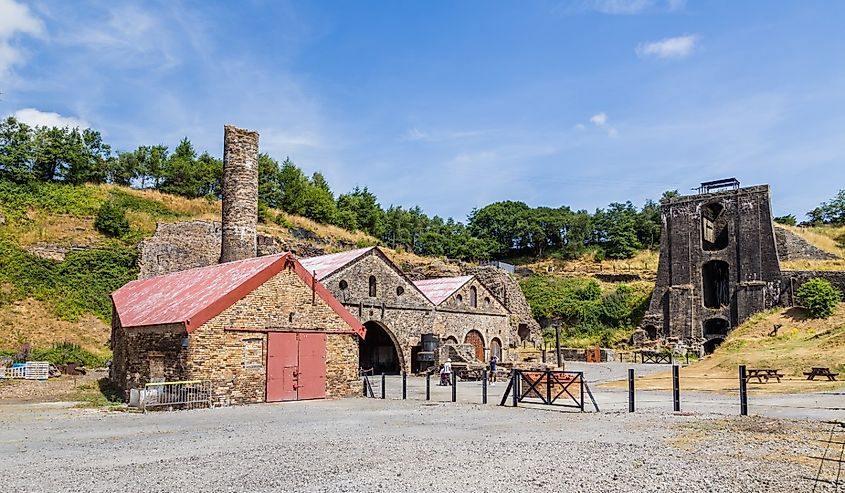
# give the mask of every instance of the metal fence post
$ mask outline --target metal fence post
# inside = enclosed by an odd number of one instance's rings
[[[367,397],[367,377],[368,376],[364,375],[362,380],[363,384],[363,397]]]
[[[679,378],[679,365],[673,365],[673,408],[675,412],[680,412],[680,401]]]
[[[488,374],[487,370],[484,370],[482,380],[482,404],[487,404],[488,400]]]
[[[381,399],[385,399],[386,395],[385,390],[386,384],[386,380],[385,373],[382,373],[381,378]]]
[[[402,398],[403,400],[407,399],[407,374],[404,370],[402,373]]]
[[[579,372],[580,386],[580,412],[584,413],[584,391],[585,385],[584,374],[583,372]]]
[[[514,407],[517,407],[518,403],[518,391],[517,387],[518,377],[518,370],[514,369],[512,371],[511,379],[512,385],[511,383],[512,389],[512,402]]]
[[[431,396],[430,391],[430,384],[431,374],[427,372],[426,377],[426,398],[425,396],[426,401],[430,400]]]
[[[546,379],[546,402],[547,404],[551,404],[551,372],[547,370],[545,373]]]
[[[740,416],[748,416],[747,399],[747,386],[746,369],[746,365],[739,365],[739,378],[740,400]]]
[[[453,370],[452,375],[452,402],[456,402],[457,379],[457,372]]]
[[[628,409],[630,413],[635,412],[635,382],[634,369],[629,367],[628,372]]]

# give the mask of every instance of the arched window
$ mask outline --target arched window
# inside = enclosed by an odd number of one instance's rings
[[[491,301],[489,297],[485,297],[484,299],[484,303],[485,307],[489,308],[491,305]]]
[[[456,300],[458,304],[462,304],[463,303],[463,299],[462,295],[458,294],[457,296],[456,294]]]
[[[477,290],[475,286],[471,286],[473,287],[470,287],[470,300],[469,302],[471,307],[477,307]]]
[[[401,285],[396,288],[396,292],[397,296],[402,296],[404,293],[404,289]]]
[[[345,291],[348,287],[348,285],[347,281],[343,280],[342,279],[339,283],[339,288],[341,291]]]
[[[370,276],[369,279],[369,296],[372,297],[376,297],[377,293],[377,284],[375,276]]]

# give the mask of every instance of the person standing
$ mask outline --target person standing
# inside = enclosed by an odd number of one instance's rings
[[[494,385],[497,380],[496,374],[497,366],[497,357],[495,354],[491,356],[489,365],[490,367],[490,379],[491,385]]]

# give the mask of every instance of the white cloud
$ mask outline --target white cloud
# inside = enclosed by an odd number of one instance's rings
[[[590,119],[590,122],[597,126],[604,126],[607,122],[607,116],[604,112],[593,115]]]
[[[85,120],[73,117],[66,117],[54,112],[43,112],[34,108],[26,108],[18,110],[14,113],[14,117],[20,121],[32,126],[62,127],[69,127],[89,128],[90,126]]]
[[[21,63],[24,58],[23,52],[14,42],[18,35],[42,36],[44,32],[44,27],[40,19],[33,15],[27,6],[18,3],[12,0],[0,0],[0,80],[6,74],[13,65]]]
[[[683,58],[688,56],[694,49],[698,39],[696,35],[688,35],[679,37],[667,38],[657,41],[641,43],[634,49],[639,57],[648,57],[652,56],[660,58]]]
[[[643,13],[647,11],[676,11],[684,8],[687,0],[588,0],[585,5],[586,9],[594,10],[605,14],[618,15],[634,15]]]

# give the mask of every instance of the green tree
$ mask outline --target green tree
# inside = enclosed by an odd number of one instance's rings
[[[812,318],[826,318],[833,314],[836,307],[842,299],[842,292],[832,285],[828,280],[821,278],[812,278],[800,286],[795,293],[796,297],[800,303],[807,311]]]
[[[376,196],[366,187],[362,188],[356,187],[352,192],[340,195],[337,200],[338,220],[339,225],[348,229],[357,229],[376,237],[380,237],[384,216],[384,212],[377,200]]]
[[[637,212],[630,201],[625,203],[611,203],[606,211],[598,210],[596,215],[599,226],[596,230],[596,240],[605,250],[608,257],[618,259],[624,259],[631,258],[641,246],[637,237],[636,224]]]
[[[110,200],[103,203],[96,214],[94,225],[96,229],[107,236],[116,237],[121,237],[130,232],[130,226],[125,214],[125,210],[113,201]]]
[[[795,226],[797,223],[797,219],[794,215],[790,214],[789,215],[779,216],[774,218],[774,222],[785,225],[791,226]]]
[[[33,129],[24,123],[19,121],[13,117],[9,117],[0,123],[0,179],[21,183],[27,182],[33,178],[31,167],[33,156]]]
[[[282,192],[280,182],[280,171],[278,162],[267,154],[261,153],[258,158],[259,176],[259,203],[274,208],[281,208]]]
[[[305,216],[320,223],[327,224],[334,224],[337,213],[337,209],[334,196],[327,182],[321,173],[315,172],[308,183],[305,192],[303,208],[303,212]]]

